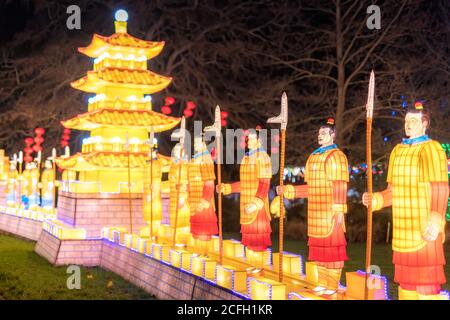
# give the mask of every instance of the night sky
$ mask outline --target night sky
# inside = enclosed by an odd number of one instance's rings
[[[215,105],[220,104],[229,114],[227,128],[254,128],[278,112],[281,93],[287,91],[290,104],[290,122],[288,128],[288,163],[303,163],[311,150],[315,149],[317,128],[329,117],[335,117],[339,132],[338,142],[354,162],[363,162],[365,151],[363,137],[365,122],[363,109],[367,95],[367,83],[370,70],[374,67],[376,74],[376,109],[373,134],[375,159],[386,160],[390,150],[403,136],[404,103],[410,106],[419,99],[434,113],[431,134],[444,143],[450,140],[445,124],[449,114],[450,87],[449,82],[450,5],[448,1],[400,1],[379,2],[382,14],[381,30],[368,30],[365,26],[369,1],[346,1],[340,8],[342,15],[340,40],[334,2],[330,0],[304,1],[132,1],[75,1],[82,9],[82,30],[66,29],[67,7],[74,1],[0,1],[0,47],[3,59],[0,65],[0,109],[3,113],[0,123],[0,144],[10,153],[23,148],[23,139],[32,134],[35,127],[44,127],[48,134],[44,149],[48,151],[59,142],[63,128],[59,122],[86,111],[87,99],[92,96],[70,88],[70,82],[84,76],[92,67],[92,60],[78,53],[77,48],[88,44],[94,33],[109,35],[114,32],[113,20],[114,12],[121,7],[129,11],[128,32],[145,40],[166,41],[166,47],[160,55],[149,62],[149,70],[175,78],[172,85],[153,97],[155,110],[160,111],[166,96],[173,96],[177,101],[173,108],[173,115],[182,116],[186,101],[193,101],[199,106],[191,119],[211,122]],[[70,148],[78,150],[82,139],[88,132],[73,132]],[[340,44],[345,55],[342,59],[338,54]],[[188,128],[192,128],[192,121],[188,121]]]

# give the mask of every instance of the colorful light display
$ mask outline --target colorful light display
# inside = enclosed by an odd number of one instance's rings
[[[325,294],[330,295],[336,293],[339,285],[339,281],[344,263],[348,258],[346,253],[345,226],[344,216],[347,212],[346,200],[347,192],[347,184],[349,180],[347,159],[344,153],[338,149],[334,142],[335,134],[334,122],[329,121],[321,127],[318,134],[320,147],[309,156],[305,169],[305,179],[306,185],[293,186],[289,185],[282,189],[286,199],[303,198],[308,198],[308,237],[309,255],[308,259],[316,263],[318,275],[318,286],[314,289],[317,294]]]
[[[409,110],[405,118],[405,129],[408,139],[404,139],[402,143],[397,145],[391,153],[387,178],[388,188],[382,192],[374,193],[372,203],[374,211],[392,205],[393,219],[393,262],[395,266],[395,280],[399,285],[399,299],[444,299],[444,295],[440,295],[440,285],[446,282],[444,271],[445,260],[443,249],[445,218],[445,213],[449,194],[447,160],[445,152],[441,145],[428,137],[425,133],[429,125],[429,117],[421,104],[416,104],[414,109]],[[364,195],[363,201],[367,204],[369,199]]]
[[[157,56],[162,50],[165,43],[141,40],[127,33],[127,11],[120,10],[116,14],[116,33],[108,37],[95,34],[91,42],[87,47],[79,48],[79,52],[95,59],[93,71],[88,71],[86,76],[70,84],[76,89],[97,94],[89,100],[88,112],[62,122],[63,126],[69,129],[85,130],[91,132],[90,138],[84,140],[81,152],[68,157],[61,157],[56,160],[60,168],[79,173],[77,188],[71,191],[82,193],[99,192],[120,192],[128,178],[128,159],[130,164],[132,192],[143,192],[143,169],[146,163],[149,146],[146,142],[150,131],[159,132],[171,129],[179,123],[180,119],[172,117],[153,111],[151,97],[147,95],[161,91],[169,85],[173,78],[159,75],[147,70],[147,60]],[[127,134],[131,149],[127,157]],[[99,182],[94,187],[91,182]]]

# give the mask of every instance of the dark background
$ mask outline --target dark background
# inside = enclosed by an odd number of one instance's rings
[[[372,68],[376,71],[376,95],[373,137],[373,160],[385,163],[394,145],[403,137],[403,120],[405,109],[419,99],[432,114],[431,137],[441,142],[450,142],[448,126],[450,90],[450,3],[446,0],[422,0],[362,1],[358,0],[278,1],[187,1],[176,0],[168,1],[76,1],[2,0],[0,4],[0,145],[10,155],[24,148],[23,139],[32,135],[36,126],[45,128],[44,156],[50,156],[51,147],[58,146],[63,128],[59,122],[86,111],[89,95],[70,88],[70,82],[84,76],[92,67],[92,59],[78,53],[76,48],[88,45],[94,33],[109,35],[114,32],[114,12],[121,7],[129,12],[128,32],[138,38],[167,42],[161,55],[149,61],[149,69],[160,74],[175,77],[172,85],[162,92],[153,96],[153,108],[159,112],[165,96],[174,96],[177,101],[173,109],[174,115],[181,116],[186,102],[192,99],[198,106],[186,125],[192,129],[193,120],[203,120],[206,125],[212,123],[214,107],[218,104],[229,113],[227,128],[253,128],[257,125],[265,126],[267,118],[278,114],[281,92],[286,91],[289,97],[289,123],[287,133],[287,164],[303,165],[311,151],[315,149],[318,126],[331,116],[336,118],[339,146],[347,155],[351,164],[365,162],[365,106],[369,73]],[[72,4],[78,4],[82,10],[81,30],[68,30],[66,7]],[[381,30],[370,30],[366,27],[367,7],[372,4],[379,4],[381,11]],[[225,222],[232,232],[237,228],[236,201],[227,200]],[[362,241],[365,215],[359,203],[354,199],[354,222],[361,230],[353,241]],[[72,152],[80,151],[82,138],[88,136],[88,132],[73,132],[70,143]],[[351,187],[361,193],[365,187],[365,180],[362,174],[353,178]],[[301,203],[288,214],[294,219],[304,220],[305,205]],[[223,180],[230,181],[238,178],[238,166],[228,166]],[[171,144],[164,133],[160,138],[161,153],[170,154]],[[375,180],[375,191],[384,186],[385,176],[381,176]],[[385,215],[379,228],[384,230],[389,217]]]

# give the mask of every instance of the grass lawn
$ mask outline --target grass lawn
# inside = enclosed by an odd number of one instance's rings
[[[397,284],[393,282],[394,276],[394,267],[392,263],[392,250],[390,244],[374,244],[372,250],[372,264],[380,266],[381,274],[388,277],[388,282],[389,297],[392,299],[398,299],[398,290]],[[366,243],[349,243],[347,246],[347,252],[349,259],[345,264],[341,281],[345,286],[345,272],[360,270],[364,270],[365,266],[365,261]],[[307,258],[307,245],[306,241],[295,241],[284,239],[284,250],[289,252],[301,254],[306,262]],[[447,264],[445,267],[447,282],[441,289],[450,291],[450,266]],[[272,237],[273,251],[278,253],[278,236]],[[224,235],[224,238],[232,238],[240,241],[240,234],[233,234],[229,233]],[[446,257],[447,263],[450,261],[450,247],[448,243],[444,249]]]
[[[12,299],[16,300],[29,299],[56,300],[86,299],[90,300],[139,299],[154,299],[150,295],[111,272],[96,267],[92,268],[81,267],[81,289],[68,290],[66,283],[70,274],[66,274],[67,267],[55,267],[34,252],[35,242],[20,239],[0,233],[0,299]]]
[[[34,252],[35,242],[20,239],[0,233],[0,299],[41,299],[45,300],[96,299],[102,300],[123,299],[154,299],[150,295],[114,274],[99,268],[81,268],[81,290],[69,290],[65,284],[70,275],[66,273],[66,267],[55,267]],[[388,277],[389,298],[397,299],[397,286],[393,281],[393,274],[392,253],[391,246],[387,244],[375,244],[373,248],[372,263],[379,266],[382,274]],[[350,243],[347,248],[349,259],[345,265],[344,272],[364,269],[365,253],[365,244],[359,243]],[[305,241],[285,240],[284,249],[289,252],[301,254],[306,261],[307,253],[307,245]],[[240,240],[240,234],[225,233],[223,238],[228,239],[232,238]],[[278,238],[273,236],[273,251],[278,252]],[[445,247],[447,262],[450,258],[450,246]],[[450,280],[450,267],[446,266],[446,278]],[[442,288],[450,291],[450,284],[448,283]],[[341,280],[345,285],[345,275]],[[112,286],[107,285],[112,281]]]

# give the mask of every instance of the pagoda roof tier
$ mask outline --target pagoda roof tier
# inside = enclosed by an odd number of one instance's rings
[[[67,157],[60,157],[56,159],[57,166],[64,170],[83,171],[94,171],[118,169],[128,169],[128,153],[124,152],[94,152],[92,153],[84,154],[80,153]],[[146,165],[148,160],[149,160],[148,153],[144,152],[140,153],[131,153],[130,151],[129,156],[130,169],[141,169]],[[159,154],[157,156],[163,167],[169,166],[172,158]]]
[[[73,129],[89,131],[104,127],[117,127],[121,126],[133,128],[146,128],[148,131],[161,132],[172,129],[182,120],[179,118],[169,116],[150,110],[131,110],[109,109],[99,109],[94,111],[85,113],[68,120],[61,122],[64,127]]]
[[[95,58],[106,52],[127,52],[131,54],[145,55],[148,60],[156,56],[163,50],[165,43],[164,41],[160,42],[147,41],[136,38],[127,33],[116,33],[108,37],[95,34],[94,35],[90,44],[86,47],[82,47],[78,48],[78,51],[90,57]]]
[[[106,86],[118,86],[122,85],[128,88],[137,89],[141,90],[145,93],[152,94],[160,91],[166,88],[171,82],[173,78],[162,76],[148,70],[125,69],[119,68],[105,68],[97,71],[88,71],[86,76],[78,80],[72,82],[71,86],[79,90],[92,93],[96,93],[100,91],[100,89]]]

